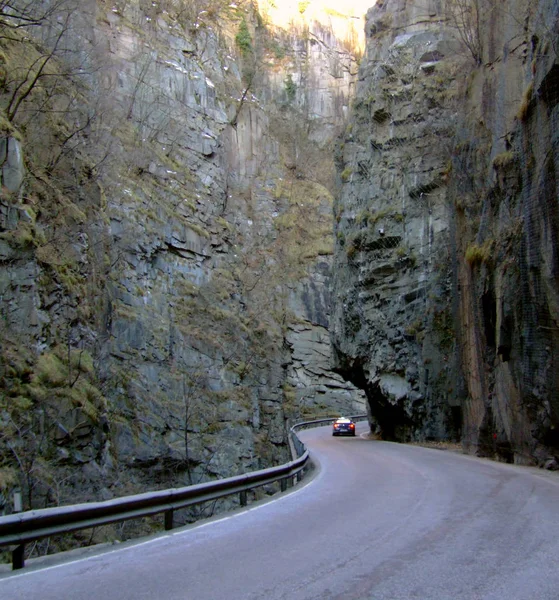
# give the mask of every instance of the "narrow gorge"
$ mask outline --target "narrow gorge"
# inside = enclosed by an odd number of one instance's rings
[[[513,0],[499,7],[486,0],[349,0],[341,7],[331,1],[215,0],[7,0],[0,4],[1,197],[0,215],[0,511],[11,512],[14,489],[22,489],[25,509],[96,500],[225,477],[284,462],[290,457],[285,425],[306,418],[367,412],[374,436],[395,442],[459,442],[465,452],[516,463],[559,469],[559,302],[557,280],[557,128],[559,7],[553,0]],[[126,537],[128,532],[108,528],[79,543]]]

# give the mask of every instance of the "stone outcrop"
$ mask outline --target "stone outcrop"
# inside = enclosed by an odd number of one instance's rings
[[[303,418],[309,418],[336,413],[349,415],[362,413],[364,409],[364,392],[353,387],[349,388],[343,378],[332,371],[333,360],[329,332],[329,316],[330,298],[329,281],[331,274],[331,260],[324,259],[312,275],[291,292],[289,304],[296,320],[289,325],[286,337],[292,360],[288,367],[286,381],[288,396],[294,404],[296,412]]]
[[[0,142],[0,164],[2,165],[1,174],[1,185],[10,193],[18,193],[24,180],[25,171],[22,150],[20,141],[13,137],[5,137]]]
[[[351,121],[336,151],[342,190],[335,208],[336,237],[333,341],[341,374],[366,390],[373,426],[388,439],[462,439],[465,450],[510,461],[554,466],[558,452],[556,396],[556,286],[553,280],[556,189],[555,185],[557,61],[556,7],[550,2],[514,2],[505,10],[482,0],[467,5],[477,21],[460,20],[462,2],[381,1],[367,13],[367,52],[362,64]]]

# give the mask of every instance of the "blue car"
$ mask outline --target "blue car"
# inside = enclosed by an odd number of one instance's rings
[[[342,417],[338,419],[333,422],[332,436],[340,435],[344,435],[355,436],[355,423],[351,419]]]

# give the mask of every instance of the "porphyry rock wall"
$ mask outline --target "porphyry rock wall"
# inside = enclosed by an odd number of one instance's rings
[[[337,150],[342,195],[335,208],[336,236],[333,342],[340,372],[366,390],[374,428],[387,437],[398,439],[462,439],[465,450],[512,461],[554,466],[557,453],[556,362],[556,283],[553,278],[557,191],[555,175],[556,137],[557,7],[551,2],[513,2],[505,8],[490,2],[422,2],[386,0],[370,10],[367,17],[367,51],[363,61],[351,121]]]
[[[290,419],[336,412],[362,412],[362,393],[329,370],[328,308],[333,166],[329,148],[336,123],[346,114],[357,71],[355,60],[327,26],[310,23],[313,38],[277,32],[256,13],[252,2],[62,2],[60,14],[49,12],[49,3],[31,3],[39,14],[41,42],[30,47],[24,35],[3,46],[2,68],[10,72],[12,83],[29,71],[27,61],[45,62],[48,75],[22,99],[14,82],[2,92],[4,151],[0,221],[0,292],[2,303],[0,418],[3,425],[0,482],[8,511],[14,486],[23,487],[26,507],[90,500],[235,474],[287,460],[286,424]]]

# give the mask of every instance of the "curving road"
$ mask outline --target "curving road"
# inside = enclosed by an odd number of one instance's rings
[[[273,501],[230,516],[120,549],[50,567],[0,577],[0,599],[9,600],[36,598],[42,600],[326,600],[330,599],[411,600],[555,600],[559,599],[559,478],[553,474],[486,461],[439,450],[372,441],[362,438],[332,438],[328,427],[300,433],[321,468],[311,482]]]

